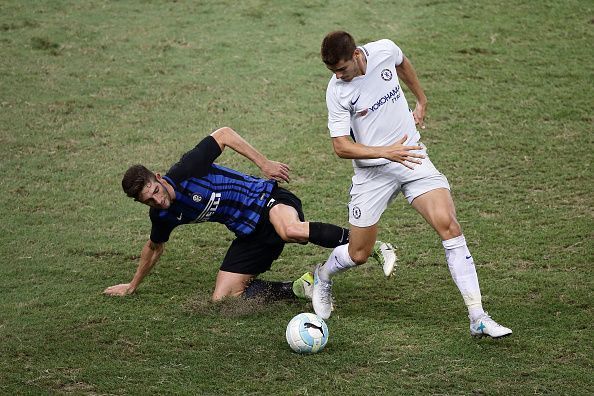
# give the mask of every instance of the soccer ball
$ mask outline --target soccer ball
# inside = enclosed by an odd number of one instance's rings
[[[324,348],[328,340],[328,328],[323,319],[312,313],[300,313],[293,318],[288,324],[286,330],[286,338],[289,345],[293,351],[303,354],[319,352]]]

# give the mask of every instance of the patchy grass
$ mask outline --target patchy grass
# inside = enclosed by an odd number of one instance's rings
[[[47,2],[4,1],[0,5],[0,160],[3,220],[0,224],[0,393],[7,394],[378,394],[592,394],[592,265],[594,261],[592,96],[592,5],[584,1],[440,1],[364,2],[286,1],[154,2],[138,1],[100,2],[63,0]],[[230,125],[269,157],[292,165],[290,189],[302,198],[307,218],[345,225],[351,164],[334,156],[327,132],[324,92],[329,76],[318,55],[323,34],[340,27],[350,31],[362,42],[388,37],[397,42],[416,67],[430,101],[424,140],[437,167],[448,176],[468,243],[477,263],[485,306],[495,318],[514,330],[514,336],[500,341],[470,339],[464,305],[449,275],[438,237],[402,199],[396,200],[382,218],[380,237],[399,245],[399,276],[387,282],[371,265],[344,274],[335,284],[336,312],[328,322],[331,340],[322,353],[306,357],[291,353],[284,339],[285,326],[296,313],[313,309],[307,303],[254,304],[244,301],[209,302],[216,272],[232,236],[221,225],[205,224],[177,229],[161,261],[134,296],[108,299],[100,294],[106,286],[130,280],[149,230],[146,209],[126,198],[118,185],[127,165],[139,162],[163,172],[186,150],[215,128]],[[293,279],[327,256],[328,250],[310,246],[289,246],[265,279]],[[236,154],[226,153],[219,159],[222,163],[256,175],[258,169]]]

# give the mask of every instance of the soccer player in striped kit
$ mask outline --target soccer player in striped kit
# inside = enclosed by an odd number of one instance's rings
[[[266,299],[311,298],[313,275],[308,272],[294,282],[266,282],[255,277],[268,270],[281,253],[286,243],[304,243],[311,242],[320,246],[333,248],[348,242],[348,230],[331,224],[305,221],[300,199],[289,191],[276,185],[280,181],[289,182],[289,168],[286,164],[269,160],[254,148],[232,129],[224,126],[202,140],[163,175],[152,172],[142,165],[131,166],[126,172],[122,180],[122,187],[128,196],[150,207],[149,214],[152,225],[150,236],[142,250],[137,270],[130,283],[118,284],[105,289],[104,294],[121,296],[133,293],[158,261],[173,229],[180,225],[207,221],[222,223],[236,235],[223,260],[218,273],[212,299],[216,301],[228,296],[261,297]],[[227,146],[254,162],[268,179],[255,177],[215,164],[215,160]],[[375,257],[385,267],[394,265],[395,258],[377,250]]]
[[[377,235],[377,223],[389,203],[401,192],[410,203],[438,233],[442,241],[448,266],[453,279],[460,291],[468,309],[471,335],[498,338],[513,333],[510,329],[498,324],[483,310],[478,279],[473,260],[457,219],[448,181],[434,166],[427,155],[426,147],[421,143],[416,124],[424,128],[423,122],[427,99],[411,63],[394,42],[386,39],[373,42],[358,47],[350,34],[342,30],[327,34],[321,45],[321,56],[326,66],[333,74],[327,87],[326,100],[328,111],[328,125],[334,149],[339,157],[353,160],[354,171],[349,207],[350,243],[336,247],[325,264],[318,266],[314,273],[313,305],[315,312],[323,318],[328,318],[332,310],[331,279],[335,274],[366,262],[372,251]],[[416,108],[411,113],[398,79],[404,82],[416,98]]]

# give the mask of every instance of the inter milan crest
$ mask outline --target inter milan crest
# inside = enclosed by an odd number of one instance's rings
[[[382,79],[386,81],[390,81],[391,80],[393,75],[391,71],[388,69],[383,69],[381,73],[381,75]]]
[[[202,198],[199,194],[194,194],[192,197],[193,201],[198,203],[199,202],[203,199]]]

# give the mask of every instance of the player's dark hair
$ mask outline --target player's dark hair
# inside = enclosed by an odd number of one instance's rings
[[[122,187],[127,196],[138,200],[139,195],[143,188],[150,182],[154,182],[156,179],[155,174],[142,165],[138,164],[130,167],[125,173],[122,179]]]
[[[321,56],[324,63],[329,66],[335,65],[341,61],[352,59],[356,46],[354,38],[348,33],[344,31],[335,31],[327,34],[322,42],[321,49]]]

